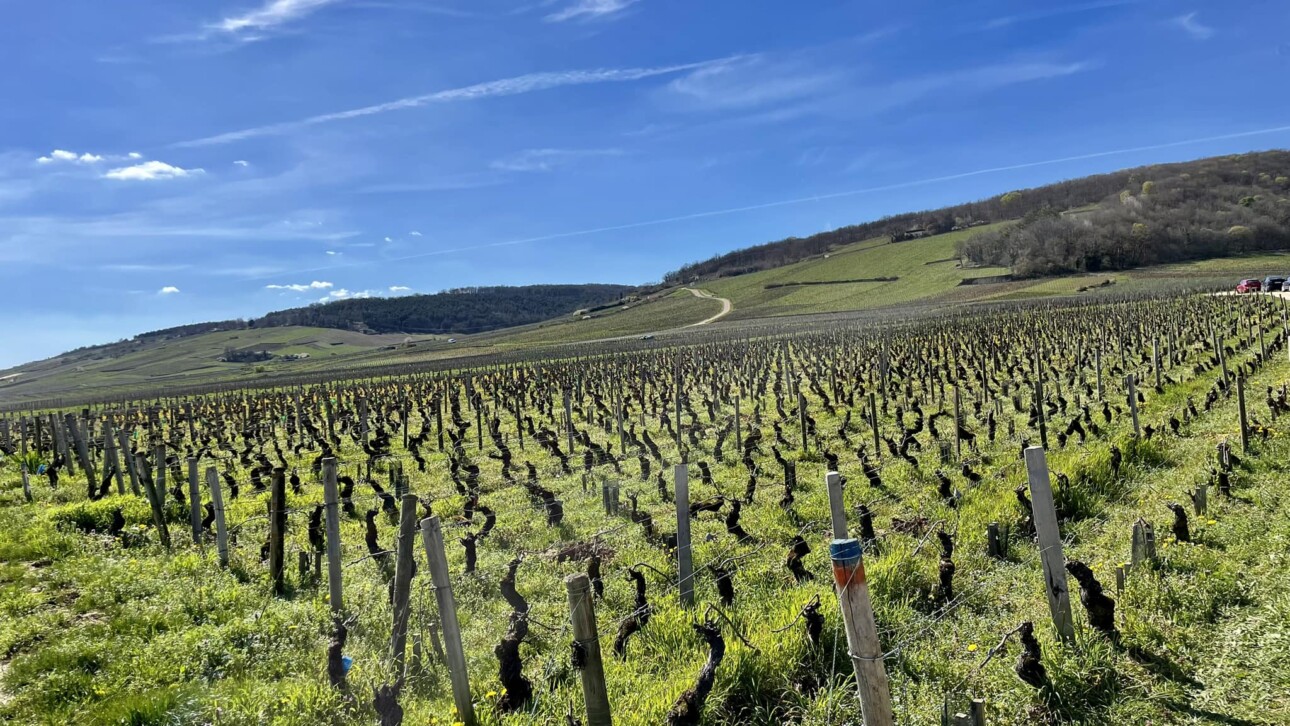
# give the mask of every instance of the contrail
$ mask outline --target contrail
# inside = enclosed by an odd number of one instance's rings
[[[537,236],[512,239],[476,245],[421,252],[397,257],[351,262],[328,266],[293,270],[300,273],[403,261],[473,251],[662,225],[691,220],[738,214],[747,212],[887,191],[1010,171],[1147,151],[1165,149],[1210,142],[1290,132],[1290,125],[1149,145],[1109,150],[1010,165],[986,168],[946,175],[871,187],[841,191],[661,218]],[[265,279],[257,277],[248,280]]]
[[[347,110],[318,115],[297,120],[247,128],[196,139],[174,143],[171,147],[196,147],[228,143],[255,137],[281,134],[306,127],[400,110],[423,107],[432,104],[516,95],[568,86],[635,81],[657,76],[674,74],[728,62],[727,58],[692,63],[642,68],[598,69],[535,73],[479,83]]]

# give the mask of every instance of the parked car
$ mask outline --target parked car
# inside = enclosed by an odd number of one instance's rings
[[[1236,293],[1248,293],[1261,292],[1262,288],[1262,285],[1260,281],[1256,279],[1244,279],[1239,282],[1236,288]]]
[[[1288,277],[1286,281],[1282,284],[1281,289],[1282,292],[1290,292],[1290,277]]]
[[[1282,290],[1282,287],[1286,280],[1286,278],[1281,276],[1266,276],[1262,284],[1262,290],[1266,292],[1278,292]]]

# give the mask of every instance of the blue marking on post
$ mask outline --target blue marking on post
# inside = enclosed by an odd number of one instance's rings
[[[830,556],[833,562],[838,563],[850,563],[860,559],[862,555],[862,550],[859,541],[853,538],[848,539],[835,539],[830,542]]]

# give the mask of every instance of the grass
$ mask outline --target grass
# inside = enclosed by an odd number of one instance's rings
[[[987,698],[992,723],[1290,723],[1290,582],[1283,573],[1290,536],[1290,502],[1283,494],[1290,443],[1281,424],[1242,461],[1231,501],[1211,493],[1209,514],[1192,522],[1196,545],[1170,542],[1166,504],[1206,478],[1216,443],[1234,436],[1234,396],[1183,427],[1182,434],[1134,444],[1121,416],[1106,439],[1050,452],[1049,466],[1077,483],[1057,496],[1073,517],[1063,525],[1067,556],[1086,561],[1117,598],[1123,649],[1088,632],[1080,604],[1073,604],[1081,633],[1075,648],[1059,646],[1050,630],[1035,547],[1014,541],[1010,561],[995,562],[984,553],[985,522],[1015,522],[1020,514],[1011,490],[1026,477],[1015,456],[1026,417],[1014,416],[1019,433],[970,454],[973,466],[987,475],[975,489],[955,478],[966,494],[959,509],[950,509],[936,495],[931,471],[888,460],[882,472],[885,489],[869,487],[853,456],[843,458],[848,510],[863,502],[874,510],[884,549],[868,558],[869,575],[900,723],[934,723],[944,696]],[[150,530],[150,510],[130,494],[87,504],[78,477],[67,476],[58,491],[37,482],[35,504],[24,503],[15,471],[5,466],[0,480],[0,719],[37,724],[271,724],[369,723],[371,714],[350,710],[325,686],[324,656],[329,628],[325,588],[293,574],[289,598],[272,598],[258,550],[265,533],[263,496],[244,491],[229,507],[229,524],[239,528],[231,569],[219,569],[211,545],[185,545],[185,512],[171,506],[173,554],[163,553]],[[648,571],[654,615],[621,662],[607,653],[615,622],[633,607],[623,568],[639,561],[670,572],[669,560],[631,525],[604,516],[595,484],[614,473],[598,470],[587,493],[577,477],[543,477],[565,502],[566,520],[560,528],[547,528],[520,489],[500,483],[495,462],[480,456],[486,475],[483,502],[498,511],[498,528],[480,549],[479,575],[462,576],[462,552],[449,535],[449,554],[477,708],[485,725],[558,721],[581,698],[568,660],[567,607],[560,579],[582,565],[556,562],[549,554],[562,543],[604,531],[606,598],[597,604],[611,698],[618,723],[656,723],[697,671],[705,653],[673,588]],[[788,451],[798,463],[799,490],[793,516],[776,504],[782,487],[768,475],[741,522],[759,542],[735,546],[720,520],[703,514],[693,524],[695,562],[738,554],[737,602],[725,611],[757,649],[742,644],[725,628],[728,647],[708,709],[709,723],[833,723],[859,719],[853,685],[846,683],[846,656],[822,547],[829,512],[819,454]],[[378,565],[364,558],[361,519],[346,519],[343,526],[346,607],[357,616],[349,647],[354,691],[365,702],[372,686],[387,680],[390,607]],[[534,712],[498,715],[495,646],[508,613],[496,585],[515,551],[526,552],[517,586],[535,607],[524,669],[539,691]],[[936,579],[936,545],[890,529],[893,516],[944,520],[955,534],[959,597],[947,612],[925,605]],[[1011,675],[1016,646],[980,669],[986,651],[1022,618],[1036,621],[1055,695],[1044,697]],[[406,723],[452,723],[451,701],[441,664],[414,673],[405,693]],[[1127,558],[1130,526],[1140,516],[1155,523],[1160,543],[1160,567],[1131,574],[1124,594],[1114,594],[1113,567]],[[428,472],[409,471],[413,490],[432,496],[433,510],[450,523],[463,507],[432,444]],[[1158,425],[1192,396],[1201,399],[1216,374],[1211,372],[1147,398],[1143,421]],[[818,580],[794,586],[782,570],[783,544],[803,527],[816,551],[807,559]],[[747,478],[728,448],[726,461],[713,461],[714,487],[692,481],[692,498],[742,492]],[[293,509],[287,561],[307,545],[304,518],[322,494],[306,473],[305,491],[287,496]],[[1249,379],[1251,415],[1269,422],[1260,391],[1290,379],[1283,353]],[[622,484],[666,531],[672,508],[628,466]],[[825,604],[824,644],[814,649],[791,621],[816,594]],[[413,594],[413,632],[427,638],[434,597],[422,576]],[[83,532],[102,525],[119,505],[131,534],[122,540]],[[841,421],[812,401],[820,431],[835,432]],[[1113,441],[1126,453],[1121,477],[1111,475],[1108,450]],[[711,576],[699,573],[697,601],[716,602]],[[382,515],[379,542],[389,547],[394,533]],[[650,421],[669,461],[675,453]],[[530,442],[527,456],[547,467]],[[762,401],[772,419],[775,397]]]
[[[956,286],[965,278],[1007,274],[1004,268],[959,269],[954,258],[956,245],[961,239],[1001,225],[991,225],[889,245],[885,239],[869,240],[842,248],[828,255],[779,268],[704,283],[702,287],[733,301],[735,319],[759,317],[861,310],[934,299]],[[766,285],[808,281],[844,280],[896,276],[898,281],[849,283],[766,289]]]
[[[291,326],[286,327],[213,332],[174,340],[141,342],[124,354],[109,358],[96,351],[69,354],[17,368],[23,374],[0,384],[0,398],[38,398],[73,395],[78,391],[107,388],[140,388],[179,384],[191,381],[236,380],[255,376],[257,367],[268,373],[298,369],[303,362],[274,360],[259,364],[223,363],[218,360],[227,348],[265,350],[280,354],[308,354],[308,366],[330,365],[341,359],[389,345],[401,344],[407,335],[366,335],[351,331]]]

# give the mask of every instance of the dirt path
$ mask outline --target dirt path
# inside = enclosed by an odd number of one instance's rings
[[[696,297],[716,300],[722,302],[722,310],[717,314],[704,320],[685,326],[686,327],[694,327],[709,324],[718,320],[726,316],[733,310],[733,306],[730,300],[725,298],[720,298],[707,291],[693,288],[684,288]]]

